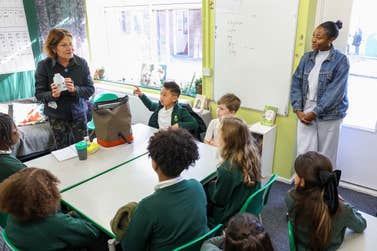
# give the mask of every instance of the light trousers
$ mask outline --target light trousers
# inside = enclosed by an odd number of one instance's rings
[[[297,155],[305,153],[309,151],[315,151],[319,152],[328,157],[331,161],[334,169],[336,168],[336,163],[338,147],[339,139],[341,125],[343,119],[325,121],[314,119],[310,125],[307,125],[298,120],[297,131]]]

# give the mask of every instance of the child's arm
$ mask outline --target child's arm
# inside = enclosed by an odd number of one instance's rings
[[[96,227],[86,220],[81,218],[76,218],[68,214],[59,213],[59,217],[61,218],[62,222],[65,226],[65,230],[64,231],[59,238],[64,239],[70,247],[81,247],[89,245],[95,240],[100,237],[100,231]]]
[[[211,120],[207,128],[207,129],[204,139],[204,143],[212,145],[211,142],[212,140],[213,142],[214,134],[214,129],[215,131],[214,123],[215,125],[214,120]]]
[[[224,236],[222,235],[223,236],[218,236],[211,238],[204,242],[202,246],[201,247],[200,251],[221,251],[224,241]]]
[[[232,175],[228,169],[227,171],[224,167],[224,162],[217,170],[217,178],[216,182],[209,183],[207,189],[208,200],[214,204],[220,206],[225,206],[231,198],[231,194],[233,190],[233,182]]]
[[[140,95],[136,94],[139,91],[135,90],[134,92],[135,94],[139,96],[140,99],[149,111],[155,111],[158,107],[159,106],[158,102],[155,102],[148,98],[147,95],[145,95],[141,92],[139,88],[137,88],[140,92],[141,93]]]
[[[345,219],[343,220],[346,220],[346,226],[355,232],[359,233],[363,232],[367,225],[365,218],[352,206],[349,204],[344,204],[342,210],[344,210]]]
[[[173,127],[177,127],[176,124],[178,124],[178,127],[187,129],[188,130],[194,130],[198,128],[198,123],[194,117],[190,115],[189,111],[183,107],[180,118],[179,117],[177,123],[173,125]],[[174,116],[176,115],[171,115]],[[174,121],[174,118],[173,119]]]

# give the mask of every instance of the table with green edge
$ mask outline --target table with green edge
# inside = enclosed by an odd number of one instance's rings
[[[80,161],[76,155],[76,157],[62,161],[58,161],[52,154],[50,154],[24,163],[29,167],[36,167],[46,169],[55,175],[60,181],[58,185],[59,190],[63,192],[88,181],[94,178],[120,166],[147,153],[147,147],[149,139],[157,130],[148,126],[141,124],[136,124],[132,126],[134,142],[130,144],[124,144],[107,148],[100,146],[97,152],[90,154],[86,160]]]
[[[146,155],[142,156],[91,180],[62,193],[62,199],[65,204],[93,223],[99,228],[113,238],[116,238],[110,227],[110,221],[114,216],[118,209],[129,202],[138,201],[154,192],[154,187],[158,182],[158,178],[151,165],[151,159]],[[194,178],[203,183],[207,182],[209,179],[215,175],[218,160],[217,148],[198,142],[200,158],[196,163],[187,170],[182,173],[183,178]]]

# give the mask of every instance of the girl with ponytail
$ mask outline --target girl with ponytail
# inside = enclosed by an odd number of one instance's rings
[[[289,217],[294,227],[296,246],[298,251],[305,250],[321,251],[326,250],[334,250],[338,248],[343,241],[345,231],[347,227],[356,232],[362,232],[366,227],[366,222],[359,212],[350,205],[339,199],[337,188],[340,177],[340,170],[333,171],[332,165],[330,160],[322,154],[315,152],[308,152],[297,157],[294,167],[296,172],[295,181],[295,187],[287,194],[286,201]]]
[[[246,123],[241,119],[233,117],[224,117],[221,122],[219,131],[220,137],[220,154],[222,159],[217,170],[217,180],[207,185],[207,196],[209,204],[208,214],[209,226],[220,223],[226,224],[229,219],[239,211],[246,199],[260,187],[261,174],[259,153]]]
[[[242,214],[238,214],[232,218],[231,218],[227,227],[225,230],[225,236],[215,237],[210,239],[203,244],[200,251],[268,251],[274,251],[271,240],[268,233],[265,232],[264,228],[260,222],[255,216],[248,213],[244,213]]]

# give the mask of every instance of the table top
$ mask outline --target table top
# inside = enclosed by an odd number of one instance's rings
[[[55,175],[60,181],[58,187],[61,191],[65,191],[99,175],[104,173],[146,153],[147,151],[148,140],[157,130],[148,126],[141,124],[132,125],[132,127],[134,142],[130,144],[124,144],[109,148],[101,147],[97,152],[88,155],[88,160],[81,161],[76,157],[63,161],[59,161],[51,154],[29,161],[25,163],[28,167],[35,167],[47,169]]]
[[[367,223],[367,227],[363,233],[356,233],[347,228],[344,240],[342,244],[338,250],[343,251],[372,251],[377,250],[376,238],[377,236],[377,217],[361,212],[362,216],[366,219]]]
[[[110,222],[119,208],[128,203],[134,201],[138,202],[143,198],[153,193],[155,185],[158,185],[158,178],[152,167],[150,158],[146,155],[144,155],[127,163],[122,166],[95,178],[72,189],[62,193],[62,198],[64,202],[92,222],[98,227],[114,238],[116,236],[111,232]],[[198,142],[200,158],[194,165],[182,173],[183,178],[194,178],[200,181],[206,181],[210,176],[216,172],[217,161],[217,148]]]

